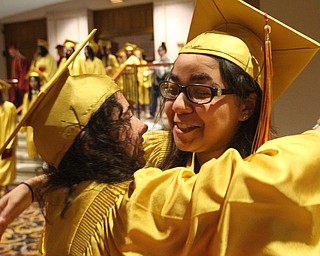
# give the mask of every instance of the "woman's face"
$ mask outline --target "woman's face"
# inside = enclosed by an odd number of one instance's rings
[[[170,100],[165,103],[165,111],[168,117],[168,121],[173,133],[175,143],[178,149],[189,152],[193,152],[197,153],[197,159],[201,165],[205,162],[214,157],[219,157],[228,147],[232,138],[237,130],[238,124],[243,116],[243,105],[238,96],[233,94],[216,97],[209,103],[201,105],[190,102],[184,93],[180,93],[174,101]],[[185,86],[189,84],[204,84],[219,88],[226,88],[221,76],[218,62],[209,56],[192,54],[180,54],[175,63],[172,72],[171,80],[181,85]]]
[[[129,104],[121,92],[117,92],[116,95],[123,108],[123,112],[122,117],[125,118],[130,118],[131,131],[130,138],[127,138],[127,133],[125,128],[122,133],[121,131],[120,134],[120,141],[124,141],[125,144],[126,142],[126,147],[125,147],[128,155],[130,156],[137,157],[139,161],[139,162],[144,163],[144,151],[142,146],[143,140],[142,136],[147,130],[148,128],[149,127],[136,117],[134,116]],[[130,141],[127,140],[130,139]]]
[[[39,87],[38,80],[34,77],[30,77],[29,80],[29,84],[32,89],[39,89],[40,85]]]

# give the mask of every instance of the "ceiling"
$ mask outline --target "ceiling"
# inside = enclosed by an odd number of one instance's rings
[[[13,22],[35,18],[34,10],[37,10],[39,16],[45,15],[45,13],[50,12],[58,11],[69,10],[77,8],[86,8],[92,10],[98,10],[123,6],[159,1],[160,0],[123,0],[123,3],[112,4],[110,0],[30,0],[26,1],[18,0],[0,0],[0,23],[8,23]]]
[[[70,0],[33,0],[29,1],[13,0],[0,0],[0,7],[1,5],[0,12],[0,19],[1,19],[15,15],[26,12],[31,10],[40,8],[45,7],[63,2],[66,2]]]

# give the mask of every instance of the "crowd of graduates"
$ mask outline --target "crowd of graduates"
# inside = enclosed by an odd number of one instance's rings
[[[149,104],[154,105],[158,100],[159,94],[153,94],[154,83],[157,83],[157,74],[166,72],[157,67],[148,67],[147,62],[144,58],[144,50],[131,43],[125,43],[121,49],[117,51],[115,55],[111,53],[112,43],[108,40],[104,39],[100,39],[96,42],[91,40],[84,49],[84,54],[85,58],[79,54],[75,59],[68,67],[70,75],[95,74],[107,75],[114,79],[123,91],[132,106],[140,105],[140,109],[144,111],[146,118],[154,118],[154,110],[150,115]],[[2,126],[1,133],[1,138],[6,138],[15,128],[19,115],[22,119],[36,99],[41,89],[65,63],[75,50],[77,46],[77,42],[66,38],[64,43],[56,46],[57,53],[59,57],[56,60],[49,51],[49,46],[47,41],[42,39],[37,39],[37,49],[31,61],[28,61],[26,57],[22,54],[17,46],[13,44],[7,47],[8,52],[12,59],[10,81],[0,80],[1,86],[1,100],[0,105],[5,106],[1,108],[0,117]],[[12,184],[16,176],[16,156],[15,149],[17,145],[17,139],[14,139],[9,148],[11,149],[0,160],[0,186],[8,190],[8,185]],[[38,153],[33,141],[33,131],[31,127],[24,127],[19,131],[26,134],[26,139],[28,158],[35,160],[39,159]],[[154,61],[160,63],[162,58],[158,49],[160,58]],[[154,95],[153,103],[151,95]],[[7,177],[3,181],[1,177]],[[163,49],[163,45],[158,48]],[[165,57],[165,61],[170,61]],[[120,74],[122,70],[123,75]]]

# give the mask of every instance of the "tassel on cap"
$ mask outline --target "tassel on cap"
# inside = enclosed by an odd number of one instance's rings
[[[254,152],[263,144],[270,139],[271,129],[271,123],[272,101],[272,78],[273,74],[272,59],[272,50],[270,38],[271,28],[268,24],[268,18],[266,13],[265,16],[266,25],[264,26],[265,36],[265,44],[264,55],[265,63],[264,74],[263,93],[262,97],[260,117],[252,149],[252,152]]]

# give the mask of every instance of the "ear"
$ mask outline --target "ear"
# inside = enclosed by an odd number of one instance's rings
[[[249,96],[244,99],[241,99],[240,113],[239,117],[239,121],[245,121],[251,117],[254,112],[256,104],[257,96],[255,93],[251,93]]]

